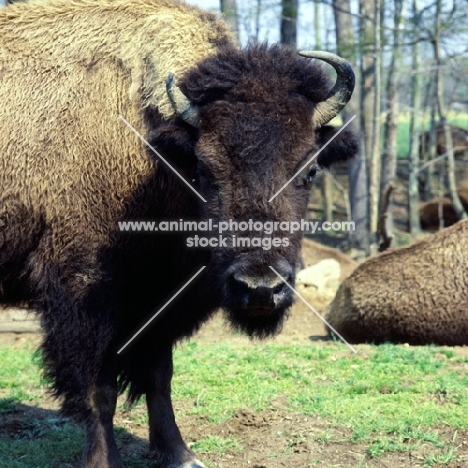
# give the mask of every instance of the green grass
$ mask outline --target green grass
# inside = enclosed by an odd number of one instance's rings
[[[468,427],[463,411],[468,409],[467,389],[468,376],[447,369],[447,360],[437,356],[437,348],[409,348],[387,345],[375,348],[370,356],[350,355],[346,354],[335,356],[336,349],[332,347],[308,346],[282,346],[270,344],[238,349],[228,344],[204,347],[191,343],[177,352],[176,375],[174,386],[174,401],[186,398],[195,399],[195,405],[189,410],[191,414],[208,414],[213,422],[219,422],[230,417],[237,408],[248,407],[258,410],[268,407],[278,396],[287,396],[291,410],[308,415],[317,415],[326,417],[335,424],[353,424],[358,429],[362,423],[373,431],[388,428],[385,416],[394,417],[396,412],[402,412],[399,422],[409,425],[450,423],[458,427]],[[441,394],[450,401],[451,405],[442,407],[432,396]]]
[[[424,458],[424,468],[430,468],[434,466],[441,466],[449,464],[451,462],[457,461],[456,453],[457,449],[456,447],[451,447],[444,450],[440,453],[432,453],[425,457]]]
[[[379,347],[368,346],[356,354],[352,354],[341,344],[280,345],[272,343],[237,346],[230,344],[202,344],[194,341],[180,346],[175,353],[175,376],[173,384],[173,399],[178,415],[201,416],[209,424],[220,423],[230,418],[237,410],[247,408],[260,411],[273,407],[278,398],[286,402],[287,411],[313,418],[319,416],[327,422],[329,429],[320,434],[283,434],[290,447],[305,437],[326,444],[334,442],[334,428],[349,427],[348,443],[365,444],[367,457],[376,458],[388,452],[411,451],[423,443],[432,448],[424,460],[425,466],[439,466],[457,458],[456,430],[468,429],[468,376],[466,370],[467,359],[459,358],[450,348],[383,345]],[[83,433],[67,421],[54,419],[32,423],[31,427],[22,428],[23,432],[19,438],[0,437],[1,468],[20,468],[54,466],[53,454],[58,454],[57,459],[73,460],[82,445]],[[40,372],[32,360],[32,350],[0,348],[0,427],[2,415],[8,415],[20,404],[41,404]],[[208,436],[195,442],[194,449],[200,453],[242,452],[242,444],[233,437]],[[136,411],[134,423],[143,424],[148,420]],[[146,466],[130,460],[128,467]],[[125,438],[126,431],[118,432],[118,438]],[[447,436],[453,442],[447,447]]]
[[[242,450],[242,447],[236,439],[232,437],[225,438],[217,436],[211,436],[204,438],[197,441],[191,447],[195,452],[200,454],[213,453],[238,452]]]
[[[65,466],[59,463],[64,460],[73,461],[81,451],[84,440],[84,432],[69,424],[66,419],[58,418],[50,418],[40,421],[31,421],[16,432],[14,438],[0,437],[0,467],[5,468],[49,468],[53,466]]]
[[[0,347],[0,365],[2,370],[2,374],[0,378],[0,396],[7,395],[5,399],[0,399],[0,414],[9,410],[14,402],[31,401],[38,399],[38,391],[40,387],[41,379],[41,374],[36,361],[35,357],[30,349],[18,350],[14,350]]]

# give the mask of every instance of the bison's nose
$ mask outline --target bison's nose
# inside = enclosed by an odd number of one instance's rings
[[[292,299],[291,289],[269,268],[261,275],[249,275],[237,272],[232,275],[231,280],[231,290],[245,309],[274,309],[291,305]],[[293,277],[292,267],[278,266],[277,272],[290,283]]]

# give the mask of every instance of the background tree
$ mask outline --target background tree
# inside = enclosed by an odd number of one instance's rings
[[[367,161],[365,155],[365,146],[363,141],[356,159],[353,163],[348,165],[349,188],[351,215],[352,219],[355,223],[355,231],[350,234],[351,246],[366,250],[368,243],[367,209],[368,205]],[[333,7],[336,29],[336,43],[337,53],[348,60],[356,71],[357,67],[357,48],[352,17],[350,0],[333,0]],[[354,115],[358,115],[360,106],[359,91],[357,88],[351,100],[342,112],[343,120],[347,121]],[[357,126],[358,132],[363,135],[360,119],[355,119],[351,125]]]
[[[281,26],[280,27],[281,39],[281,43],[289,45],[296,47],[297,43],[297,28],[298,6],[298,0],[282,0]]]
[[[320,180],[323,206],[323,215],[322,219],[328,221],[333,221],[334,199],[332,179],[331,179],[333,172],[330,173],[322,172]],[[314,4],[314,24],[315,46],[315,50],[322,50],[321,27],[321,5],[317,0]]]
[[[372,27],[374,40],[373,59],[374,63],[373,66],[374,72],[373,83],[374,87],[373,96],[372,128],[371,145],[371,153],[369,157],[369,220],[370,242],[369,250],[371,254],[376,253],[379,239],[379,219],[381,168],[381,94],[382,90],[381,69],[382,54],[381,37],[381,0],[374,0]]]
[[[389,187],[393,186],[396,172],[397,156],[397,132],[399,111],[397,70],[401,67],[402,59],[401,50],[402,46],[403,32],[402,28],[405,16],[406,6],[406,0],[393,0],[393,28],[391,44],[392,48],[388,70],[385,96],[386,100],[386,115],[384,129],[384,139],[382,161],[380,191],[380,209],[381,225],[385,232],[387,238],[387,242],[391,242],[394,236],[394,228],[392,210],[392,195],[388,193]]]
[[[371,254],[377,251],[379,220],[380,176],[381,161],[380,140],[380,112],[381,108],[380,101],[381,84],[380,75],[381,42],[380,33],[380,0],[359,0],[360,25],[361,83],[361,110],[360,114],[361,126],[364,132],[364,146],[367,157],[368,175],[368,194],[369,244],[369,250]]]
[[[239,29],[238,16],[237,5],[236,0],[220,0],[220,9],[225,19],[238,40],[239,40]]]
[[[418,0],[413,0],[412,6],[413,30],[412,63],[411,96],[410,145],[410,149],[408,165],[408,207],[409,229],[411,234],[416,235],[420,234],[419,204],[418,181],[418,173],[420,164],[419,159],[419,138],[421,134],[421,116],[422,112],[421,105],[421,76],[420,63],[421,49],[419,43],[419,31],[420,13]]]
[[[436,4],[435,27],[432,42],[436,67],[436,78],[437,104],[439,120],[443,126],[444,132],[445,145],[447,153],[447,166],[448,186],[450,197],[452,201],[454,209],[459,219],[466,219],[467,217],[463,206],[457,192],[455,177],[455,168],[453,144],[451,131],[447,121],[447,114],[444,100],[443,81],[444,62],[441,56],[441,45],[442,25],[441,21],[442,9],[442,0],[437,0]]]

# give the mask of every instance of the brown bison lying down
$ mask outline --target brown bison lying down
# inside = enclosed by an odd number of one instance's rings
[[[422,204],[419,209],[419,213],[421,225],[422,228],[429,231],[437,231],[439,228],[439,217],[441,213],[444,221],[443,227],[447,227],[451,226],[460,220],[460,219],[455,211],[452,201],[449,197],[449,194],[445,194],[444,198],[436,197]],[[468,186],[463,186],[457,190],[461,202],[466,211],[468,208]]]
[[[466,247],[463,242],[468,238],[468,221],[461,221],[452,227],[425,238],[409,246],[389,250],[373,257],[358,267],[351,276],[343,282],[329,308],[327,319],[331,325],[351,343],[371,342],[376,343],[391,342],[417,345],[432,343],[442,345],[468,345],[468,283],[465,278],[466,264]]]

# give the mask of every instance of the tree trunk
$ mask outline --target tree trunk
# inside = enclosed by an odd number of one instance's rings
[[[385,214],[385,235],[387,238],[387,243],[391,243],[393,236],[392,194],[386,196],[388,188],[394,181],[396,171],[397,151],[397,125],[399,112],[397,94],[397,85],[395,72],[401,63],[401,47],[402,37],[401,26],[404,18],[405,0],[394,0],[394,15],[393,48],[391,60],[388,71],[386,95],[388,111],[385,123],[384,132],[384,151],[382,161],[381,181],[380,190],[380,209],[381,217]]]
[[[409,230],[412,235],[417,236],[421,233],[419,209],[418,173],[420,164],[419,159],[419,138],[421,134],[421,100],[420,65],[420,57],[421,53],[419,43],[419,24],[415,22],[414,32],[415,38],[412,53],[412,68],[413,72],[411,86],[411,108],[410,131],[411,138],[410,147],[408,177],[408,206]],[[413,0],[413,18],[418,18],[419,12],[418,0]]]
[[[431,80],[428,87],[428,100],[430,103],[430,125],[427,139],[425,130],[421,133],[419,141],[419,159],[420,169],[418,175],[418,186],[420,201],[425,202],[433,198],[438,196],[439,184],[439,179],[437,173],[438,165],[435,160],[438,156],[437,151],[437,132],[436,127],[437,123],[436,119],[437,109],[437,96],[436,87],[432,85],[434,80]]]
[[[439,119],[443,126],[444,132],[445,144],[447,155],[447,170],[448,188],[455,212],[459,219],[466,219],[467,215],[462,204],[457,191],[455,176],[455,167],[452,136],[450,127],[447,121],[447,117],[444,100],[443,83],[443,64],[440,53],[441,25],[441,18],[442,0],[437,0],[436,7],[435,30],[433,44],[436,63],[436,79],[437,99]]]
[[[317,50],[321,50],[322,45],[321,36],[321,5],[318,1],[314,3],[314,18],[315,40],[315,49]]]
[[[379,230],[381,243],[380,241],[379,252],[382,252],[390,248],[393,240],[393,223],[390,223],[391,215],[391,203],[392,193],[394,189],[394,185],[391,181],[383,194],[382,193],[382,198],[383,202],[380,211]]]
[[[379,226],[380,218],[379,214],[381,163],[381,52],[381,7],[380,0],[374,0],[374,19],[373,23],[374,35],[374,48],[373,53],[374,57],[374,94],[372,126],[372,152],[370,157],[369,182],[369,190],[370,194],[369,199],[370,208],[369,221],[371,236],[370,249],[370,253],[374,254],[378,251],[379,233]]]
[[[239,40],[239,31],[238,20],[237,7],[236,0],[220,0],[220,8],[225,20],[229,25],[238,42]]]
[[[350,161],[348,165],[349,189],[352,220],[355,222],[355,231],[351,233],[349,238],[351,246],[360,249],[367,250],[369,237],[367,219],[368,196],[367,185],[368,181],[367,176],[367,163],[365,154],[365,145],[361,141],[361,147],[359,152],[354,161]],[[356,70],[356,44],[351,15],[350,0],[333,0],[333,6],[336,28],[336,33],[337,53],[348,60]],[[352,99],[341,113],[344,121],[348,121],[351,116],[359,114],[359,98],[355,92]],[[364,134],[360,131],[361,138]]]
[[[298,0],[282,0],[281,30],[281,43],[289,45],[296,47],[297,41],[297,26],[298,4]]]
[[[365,150],[367,157],[369,185],[369,204],[368,209],[370,238],[369,243],[369,254],[377,253],[378,245],[379,212],[380,178],[380,56],[381,52],[380,41],[380,0],[360,0],[360,32],[362,52],[361,71],[362,75],[361,88],[361,118],[365,139]]]
[[[431,127],[434,131],[431,132],[430,136],[428,152],[427,156],[428,160],[432,161],[438,157],[437,148],[436,118],[437,110],[437,91],[434,86],[432,91],[431,108]],[[432,198],[434,193],[438,190],[439,183],[437,175],[437,164],[429,164],[426,176],[426,185],[429,197]],[[425,198],[424,201],[428,201]]]
[[[333,187],[331,179],[328,174],[323,173],[321,180],[321,190],[323,209],[323,220],[333,222],[333,212],[334,208],[333,197]],[[315,50],[321,50],[322,46],[321,39],[321,21],[320,8],[321,6],[319,2],[314,2],[314,18],[315,40]]]

